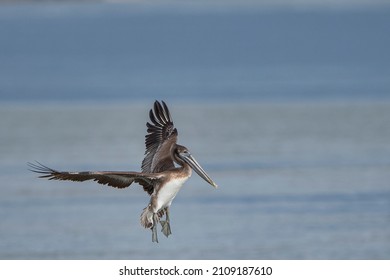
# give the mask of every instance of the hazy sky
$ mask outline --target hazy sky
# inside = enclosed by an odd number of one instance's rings
[[[167,3],[185,5],[222,5],[245,6],[274,6],[303,7],[346,7],[367,6],[390,5],[390,0],[198,0],[194,1],[172,0],[166,0],[162,2],[161,0],[103,0],[106,2],[118,2],[141,3]]]
[[[195,8],[206,8],[215,6],[220,7],[222,6],[227,8],[232,7],[251,7],[255,6],[260,7],[285,7],[301,9],[312,8],[327,8],[336,9],[340,8],[344,9],[353,8],[362,8],[386,6],[390,7],[390,0],[183,0],[125,0],[51,0],[0,0],[0,2],[12,3],[21,2],[56,2],[60,3],[73,2],[75,3],[80,2],[105,2],[128,3],[152,5],[174,5],[186,7],[191,6]]]

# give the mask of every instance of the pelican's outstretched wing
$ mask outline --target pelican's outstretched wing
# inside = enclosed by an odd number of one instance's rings
[[[147,131],[148,133],[145,137],[145,144],[146,146],[145,157],[142,163],[142,172],[151,173],[161,172],[173,168],[174,164],[171,154],[171,147],[176,144],[177,138],[177,130],[174,126],[170,113],[167,106],[163,101],[160,103],[155,100],[154,107],[149,113],[151,123],[147,122]]]
[[[89,180],[93,180],[101,184],[111,186],[117,188],[125,188],[129,186],[134,182],[143,185],[153,185],[153,182],[161,179],[161,174],[148,174],[137,172],[122,172],[100,171],[95,172],[91,171],[77,172],[63,172],[55,170],[37,162],[36,164],[28,163],[31,171],[32,171],[42,175],[38,178],[46,178],[50,180],[65,180],[76,181],[81,182]],[[152,190],[147,189],[146,190],[144,186],[144,190],[151,194]]]

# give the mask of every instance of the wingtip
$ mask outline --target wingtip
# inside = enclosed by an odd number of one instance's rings
[[[29,168],[27,169],[33,172],[38,172],[36,171],[42,169],[43,165],[39,162],[35,160],[35,163],[29,162],[26,163]]]
[[[37,161],[34,162],[36,163],[27,162],[27,164],[29,168],[28,170],[35,173],[40,174],[39,178],[48,178],[52,176],[52,173],[59,172],[55,170],[48,167]]]
[[[158,101],[157,98],[154,102],[154,104],[158,103],[159,104],[165,104],[164,100]]]

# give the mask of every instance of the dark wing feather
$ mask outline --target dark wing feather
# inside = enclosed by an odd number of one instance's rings
[[[161,102],[155,101],[153,109],[150,110],[149,114],[151,122],[146,123],[148,133],[145,137],[145,144],[146,146],[145,157],[142,163],[142,172],[151,173],[161,172],[174,167],[174,163],[171,157],[171,149],[172,145],[176,144],[177,138],[177,131],[173,123],[168,107],[163,101]]]
[[[63,172],[55,170],[37,162],[36,164],[28,163],[30,170],[41,175],[39,178],[45,178],[51,180],[66,180],[82,182],[84,181],[91,180],[98,182],[100,184],[106,185],[117,188],[125,188],[129,186],[134,182],[135,182],[144,186],[144,190],[151,194],[153,191],[152,185],[153,187],[155,181],[161,180],[161,175],[140,173],[141,172],[119,172],[103,171],[93,172],[89,171],[81,172]]]

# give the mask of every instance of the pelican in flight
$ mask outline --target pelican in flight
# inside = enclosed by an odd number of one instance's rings
[[[100,184],[106,185],[120,189],[128,187],[134,182],[142,186],[144,190],[150,195],[150,202],[143,210],[140,217],[141,226],[152,229],[152,242],[158,242],[157,231],[157,224],[161,223],[163,234],[168,237],[171,233],[169,210],[173,200],[183,185],[191,175],[193,169],[201,178],[217,189],[217,184],[211,179],[191,154],[187,148],[177,143],[178,132],[174,125],[169,111],[167,105],[163,102],[155,101],[153,109],[149,111],[150,121],[146,123],[147,127],[147,134],[145,138],[146,149],[140,172],[124,171],[99,171],[65,172],[56,170],[39,163],[28,163],[30,170],[39,174],[39,178],[45,178],[51,180],[66,180],[82,182],[89,180],[93,180]],[[165,220],[160,219],[165,215]]]

